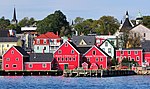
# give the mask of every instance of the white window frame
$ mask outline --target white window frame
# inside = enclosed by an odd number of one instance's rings
[[[29,64],[29,68],[33,68],[33,64]]]
[[[37,44],[40,44],[40,39],[37,39]]]
[[[62,54],[62,50],[58,50],[58,54]]]
[[[12,66],[13,68],[17,68],[17,65],[18,64],[13,64]],[[16,67],[14,67],[15,65]]]
[[[47,40],[45,39],[43,39],[43,44],[47,44]]]
[[[46,68],[47,66],[46,62],[45,64],[44,62],[42,65],[42,68]]]

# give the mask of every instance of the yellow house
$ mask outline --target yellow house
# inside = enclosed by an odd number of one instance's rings
[[[9,49],[13,46],[17,46],[18,38],[14,37],[0,37],[0,56],[1,56]]]

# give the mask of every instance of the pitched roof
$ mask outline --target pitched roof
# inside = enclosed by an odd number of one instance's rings
[[[8,37],[9,30],[0,30],[0,37]]]
[[[129,15],[127,10],[126,13],[126,18],[123,24],[121,25],[120,32],[125,32],[126,29],[127,31],[132,29],[134,27],[133,23],[129,20]]]
[[[88,44],[86,46],[91,46],[95,44],[96,39],[95,39],[95,36],[74,36],[72,37],[72,41],[73,43],[78,46],[82,46],[82,45],[80,45],[80,43],[83,40],[85,41],[85,43]],[[85,46],[85,45],[84,46]]]
[[[60,37],[52,32],[49,32],[45,33],[46,36],[51,39],[55,39],[60,38]]]
[[[53,58],[53,54],[51,53],[43,53],[45,54],[41,53],[31,53],[30,56],[29,62],[52,62]]]
[[[18,38],[16,37],[0,37],[0,42],[17,42],[18,40]]]
[[[130,30],[133,31],[137,31],[146,32],[150,31],[150,29],[141,24],[138,25],[132,29]]]
[[[35,38],[49,38],[44,34],[42,34],[37,37]]]
[[[129,19],[130,18],[126,18],[124,22],[121,27],[120,32],[124,32],[126,30],[131,30],[133,28],[133,24],[132,23]]]
[[[69,41],[68,42],[80,53],[79,49],[78,48],[73,42]]]
[[[83,54],[87,52],[91,47],[77,47],[77,48],[81,54]]]
[[[25,51],[24,49],[19,46],[13,46],[24,56],[28,56],[30,55],[26,52]]]
[[[110,43],[113,47],[114,48],[115,48],[114,44],[111,43],[109,39],[105,39],[107,40],[104,40],[102,44],[100,46],[106,42],[106,41]]]
[[[141,45],[144,51],[146,52],[150,52],[150,40],[146,40],[143,42],[141,42]]]

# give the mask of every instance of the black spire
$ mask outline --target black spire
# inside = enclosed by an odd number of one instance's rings
[[[17,24],[16,13],[16,11],[14,7],[13,19],[12,20],[12,24]]]

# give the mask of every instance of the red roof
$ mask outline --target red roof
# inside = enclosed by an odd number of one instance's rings
[[[60,37],[52,32],[49,32],[45,33],[46,36],[51,39],[55,39],[60,38]]]
[[[49,38],[44,34],[42,34],[37,37],[35,38]]]

